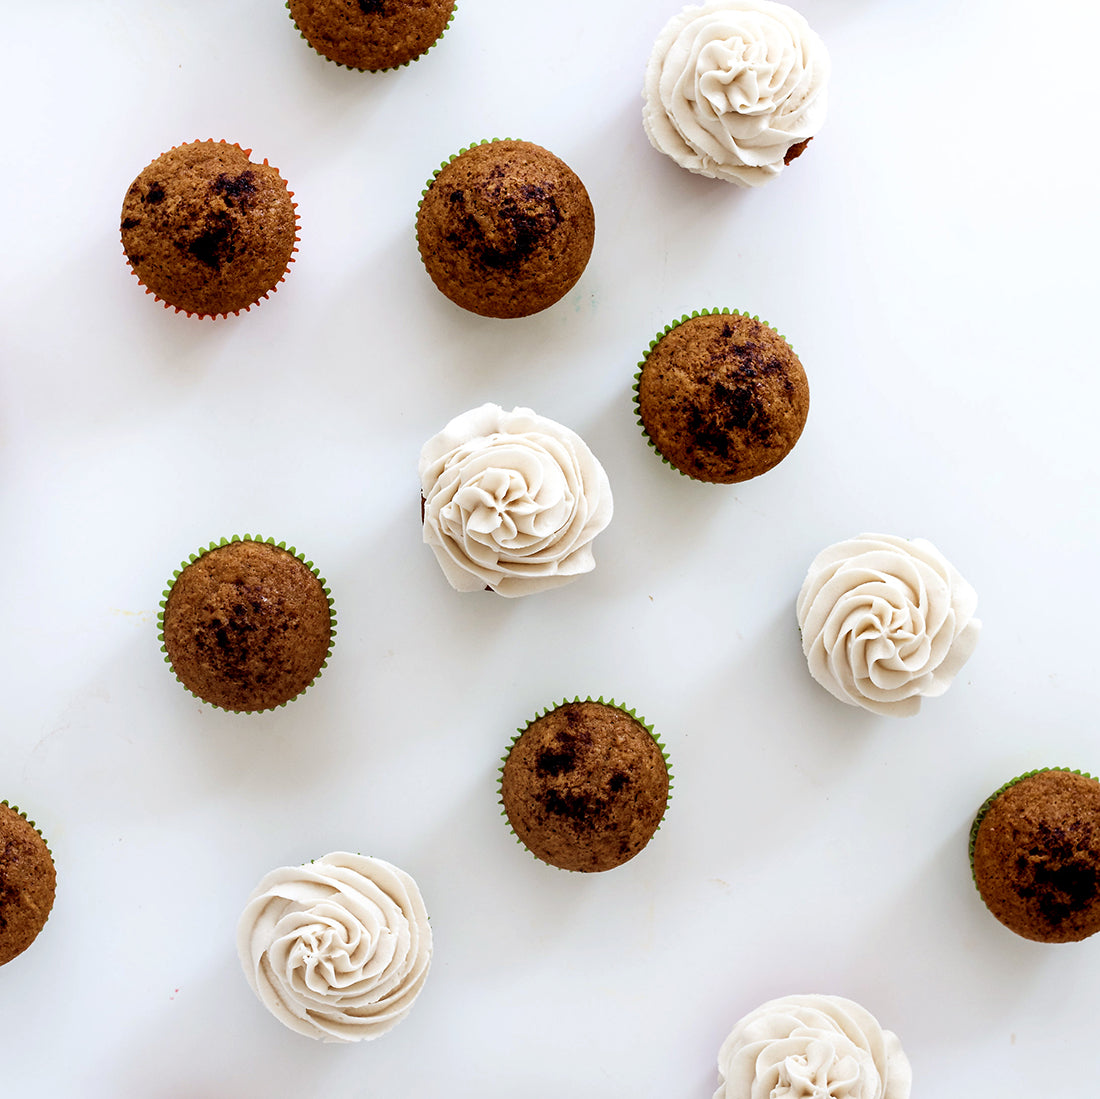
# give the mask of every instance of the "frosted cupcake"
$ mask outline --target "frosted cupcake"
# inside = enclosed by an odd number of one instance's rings
[[[643,125],[652,145],[691,172],[749,187],[759,186],[781,173],[803,151],[825,121],[829,58],[823,43],[796,10],[770,0],[720,0],[700,6],[688,7],[668,22],[656,41],[645,75]]]
[[[490,403],[458,416],[423,446],[419,462],[423,509],[423,536],[452,587],[461,592],[489,589],[510,598],[561,586],[594,569],[593,540],[611,521],[613,506],[610,484],[603,467],[583,440],[571,429],[521,406],[508,411]]]
[[[975,649],[981,624],[974,616],[978,599],[974,590],[933,544],[922,539],[909,540],[889,535],[867,534],[826,547],[812,562],[795,604],[803,649],[812,677],[840,701],[886,716],[911,716],[919,712],[922,698],[943,695]]]
[[[303,1035],[328,1042],[370,1041],[386,1033],[408,1015],[426,980],[432,955],[432,934],[421,892],[411,875],[383,860],[337,851],[302,866],[276,868],[264,877],[253,892],[238,923],[237,947],[246,979],[265,1007],[285,1026]]]
[[[874,1016],[856,1002],[836,996],[811,994],[784,997],[768,1001],[738,1021],[720,1049],[718,1060],[720,1083],[713,1099],[776,1099],[780,1096],[813,1099],[909,1099],[912,1083],[911,1067],[895,1033],[882,1028]]]

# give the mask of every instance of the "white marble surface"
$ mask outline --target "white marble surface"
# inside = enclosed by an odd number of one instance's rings
[[[1094,62],[1100,12],[1082,0],[980,0],[802,0],[834,59],[830,115],[822,134],[781,178],[755,193],[689,175],[649,148],[640,124],[640,84],[650,45],[673,8],[657,0],[462,1],[450,31],[425,59],[389,75],[360,75],[323,62],[300,41],[278,0],[7,4],[0,46],[5,260],[0,278],[0,555],[2,574],[0,794],[24,806],[48,834],[60,873],[55,913],[34,947],[0,971],[0,1058],[5,1091],[47,1097],[178,1099],[300,1095],[710,1099],[718,1047],[737,1017],[773,996],[818,990],[859,1000],[902,1037],[920,1097],[1031,1099],[1095,1077],[1100,941],[1051,948],[1019,940],[987,915],[970,883],[965,841],[974,809],[1003,780],[1032,767],[1058,763],[1098,771],[1096,408]],[[617,514],[597,543],[597,570],[565,589],[516,601],[450,591],[420,536],[416,466],[420,444],[457,413],[486,401],[531,407],[578,430],[608,468]],[[250,890],[268,869],[344,848],[384,857],[417,877],[433,920],[435,965],[412,1015],[381,1041],[345,1048],[319,1045],[280,1027],[249,992],[234,952],[234,924]],[[930,538],[977,589],[984,635],[961,677],[915,718],[893,722],[841,705],[808,676],[793,606],[807,564],[823,546],[867,529]],[[491,321],[463,313],[436,292],[420,265],[411,228],[422,183],[450,152],[487,136],[519,136],[552,148],[586,181],[597,213],[597,246],[581,283],[553,309],[522,321]],[[166,577],[193,547],[232,532],[268,533],[305,549],[332,585],[340,630],[330,667],[304,698],[275,713],[241,718],[196,703],[170,676],[157,649],[155,615]],[[161,308],[135,285],[117,239],[122,194],[138,171],[167,146],[206,136],[239,141],[280,168],[301,205],[301,248],[290,277],[269,301],[238,318],[203,323]],[[589,691],[627,700],[656,725],[672,756],[676,791],[665,825],[638,859],[598,878],[557,873],[526,856],[498,816],[495,768],[513,730],[543,704]],[[806,433],[781,467],[740,487],[695,485],[664,467],[640,439],[630,401],[635,362],[656,331],[683,312],[720,304],[769,319],[801,353],[813,394]]]

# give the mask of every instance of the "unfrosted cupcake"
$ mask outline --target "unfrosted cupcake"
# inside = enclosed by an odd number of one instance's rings
[[[795,1099],[909,1099],[912,1085],[912,1070],[896,1034],[886,1029],[861,1005],[839,996],[810,994],[781,997],[768,1001],[738,1021],[720,1049],[718,1061],[720,1083],[713,1099]]]
[[[797,10],[770,0],[721,0],[687,8],[668,22],[657,39],[645,74],[643,124],[652,145],[691,172],[745,186],[758,186],[775,177],[803,152],[825,119],[829,58],[824,45]]]
[[[317,53],[330,60],[353,69],[379,71],[408,64],[428,51],[443,34],[453,15],[455,0],[288,0],[287,7],[302,36]]]
[[[563,585],[594,569],[592,542],[612,519],[613,501],[607,473],[584,441],[571,429],[521,406],[508,411],[495,404],[485,404],[453,419],[423,446],[418,464],[423,502],[423,536],[452,587],[461,592],[488,589],[511,598]]]
[[[840,701],[887,716],[912,716],[919,712],[922,697],[936,697],[944,693],[975,649],[981,624],[976,617],[977,593],[934,545],[923,539],[910,540],[883,534],[863,534],[827,547],[812,561],[797,599],[796,612],[804,651],[812,677]]]
[[[696,312],[670,324],[652,341],[640,364],[635,387],[635,401],[640,425],[651,444],[666,462],[690,478],[713,483],[737,483],[766,473],[786,457],[800,437],[809,412],[809,388],[801,362],[785,339],[763,321],[738,312],[718,309]]]
[[[178,146],[160,156],[139,174],[125,195],[121,218],[122,243],[128,262],[140,282],[165,305],[190,314],[206,317],[236,313],[267,297],[285,277],[296,250],[297,215],[291,192],[274,166],[249,160],[250,150],[222,141],[198,141]]]
[[[632,711],[612,701],[577,699],[557,705],[529,722],[514,739],[501,767],[501,803],[516,838],[538,859],[565,870],[595,872],[612,869],[634,857],[648,844],[663,819],[670,796],[671,784],[666,753],[649,726]]]
[[[986,906],[1001,923],[1025,939],[1046,943],[1078,942],[1100,931],[1100,781],[1081,772],[1055,768],[1029,772],[1010,781],[993,793],[980,807],[970,833],[970,859],[975,884]]]
[[[370,1041],[384,1034],[408,1015],[426,980],[432,956],[432,933],[421,892],[411,875],[384,860],[337,851],[302,866],[281,867],[268,873],[253,891],[238,923],[237,949],[247,982],[267,1009],[285,1026],[303,1035],[328,1042]]]
[[[587,264],[594,242],[594,212],[587,192],[578,175],[553,153],[531,142],[506,139],[482,142],[465,149],[442,165],[425,190],[417,214],[417,241],[424,267],[439,290],[459,306],[487,318],[517,318],[534,314],[557,302],[577,283]]]
[[[192,694],[216,707],[239,712],[254,712],[281,706],[306,690],[326,665],[335,634],[335,620],[330,593],[311,562],[305,560],[294,547],[247,535],[211,544],[184,562],[166,591],[158,618],[163,652],[177,677]]]
[[[0,965],[4,965],[25,951],[34,941],[46,923],[54,904],[56,885],[55,867],[48,845],[33,821],[28,820],[27,815],[5,800],[0,803]]]

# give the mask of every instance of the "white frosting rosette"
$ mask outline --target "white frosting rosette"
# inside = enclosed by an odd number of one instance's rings
[[[800,13],[785,5],[767,0],[720,0],[701,6],[689,7],[670,20],[656,41],[645,75],[643,125],[652,145],[692,172],[746,186],[759,186],[781,172],[790,148],[815,136],[825,119],[830,62],[825,46]]]
[[[713,1099],[909,1099],[913,1075],[896,1034],[882,1028],[874,1017],[859,1004],[841,997],[811,994],[779,998],[765,1003],[739,1021],[721,1047],[718,1058],[720,1085]]]
[[[583,440],[569,428],[519,406],[508,413],[496,404],[487,404],[458,416],[423,446],[419,466],[424,506],[423,536],[451,585],[460,592],[490,588],[503,596],[514,597],[561,585],[595,568],[591,542],[609,524],[614,504],[606,472]]]
[[[797,600],[797,616],[809,669],[814,678],[840,701],[890,716],[910,716],[919,712],[921,696],[935,697],[945,692],[976,646],[981,623],[975,616],[977,593],[930,542],[877,534],[864,534],[826,548],[812,561]]]
[[[239,921],[237,941],[238,951],[247,980],[265,1006],[286,1026],[306,1036],[329,1042],[371,1040],[385,1033],[408,1014],[427,977],[432,951],[432,935],[422,897],[414,880],[405,872],[382,860],[338,851],[303,866],[278,868],[265,876],[253,892]]]

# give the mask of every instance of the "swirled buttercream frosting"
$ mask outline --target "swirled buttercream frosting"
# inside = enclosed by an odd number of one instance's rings
[[[745,186],[759,186],[780,173],[820,129],[826,113],[829,58],[825,46],[800,13],[785,5],[767,0],[722,0],[686,8],[668,22],[657,39],[645,73],[643,125],[653,146],[690,171]]]
[[[388,1031],[408,1014],[427,977],[432,951],[432,935],[421,893],[412,877],[384,860],[338,851],[301,866],[279,868],[266,875],[253,892],[239,921],[237,945],[245,976],[258,997],[278,1020],[297,1033],[328,1042],[372,1040]]]
[[[911,716],[919,711],[922,696],[935,697],[945,692],[976,646],[981,621],[975,618],[977,593],[929,541],[876,534],[864,534],[826,548],[812,561],[797,600],[797,616],[809,669],[814,678],[840,701],[890,716]]]
[[[762,1005],[738,1021],[721,1047],[718,1058],[720,1085],[713,1099],[909,1099],[913,1075],[896,1034],[882,1028],[874,1017],[859,1004],[841,997],[811,994],[777,998]]]
[[[460,591],[489,589],[509,598],[559,586],[594,568],[592,540],[609,524],[614,506],[606,472],[583,440],[569,428],[520,406],[508,412],[491,403],[459,415],[423,446],[419,466],[423,501],[423,535],[451,586]]]

